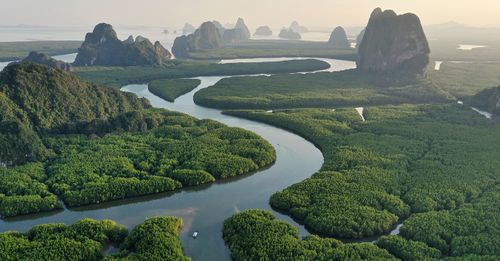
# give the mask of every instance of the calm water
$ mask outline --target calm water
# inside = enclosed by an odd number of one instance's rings
[[[147,218],[160,215],[170,215],[184,218],[185,226],[180,236],[187,255],[196,260],[230,260],[230,254],[222,238],[222,224],[225,219],[240,211],[255,208],[271,210],[268,201],[272,194],[288,186],[308,178],[315,172],[319,170],[323,163],[323,157],[320,151],[311,143],[296,135],[278,128],[244,119],[224,115],[218,110],[197,106],[193,101],[193,95],[199,90],[213,85],[224,77],[200,77],[201,83],[195,90],[179,98],[173,103],[162,100],[149,92],[146,85],[132,85],[124,86],[121,90],[135,93],[140,97],[145,97],[150,100],[153,106],[183,112],[201,119],[213,119],[231,126],[240,127],[255,132],[267,140],[275,147],[277,154],[277,161],[272,167],[254,174],[201,187],[166,194],[142,197],[112,202],[90,207],[80,208],[28,216],[0,221],[0,231],[14,230],[25,231],[37,224],[60,222],[70,224],[86,217],[97,219],[112,219],[131,228],[141,223]],[[355,63],[328,59],[320,59],[335,65],[330,71],[339,71],[353,68]],[[299,227],[302,236],[309,234],[304,228],[288,217],[275,212],[278,218],[292,223]],[[199,237],[195,239],[190,238],[194,231],[199,231]]]

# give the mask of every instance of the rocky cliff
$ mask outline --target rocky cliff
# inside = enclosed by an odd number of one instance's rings
[[[60,69],[66,71],[72,71],[73,68],[72,68],[71,64],[60,61],[52,58],[46,54],[35,52],[30,52],[28,56],[20,62],[22,63],[29,62],[44,65],[53,68]]]
[[[111,25],[103,23],[96,26],[92,32],[87,34],[83,43],[78,52],[74,65],[81,66],[140,66],[161,65],[167,63],[171,58],[170,52],[163,47],[159,42],[152,43],[146,38],[138,36],[134,42],[131,37],[124,41],[120,41]]]
[[[408,13],[403,15],[397,15],[394,11],[390,10],[382,11],[379,7],[372,12],[365,32],[364,37],[358,50],[359,57],[357,63],[358,68],[365,71],[384,73],[389,72],[395,72],[409,74],[423,74],[429,62],[429,57],[430,49],[419,19],[415,14]]]
[[[223,41],[218,29],[213,22],[205,22],[192,34],[185,36],[181,36],[176,38],[173,46],[172,51],[177,58],[189,58],[189,53],[204,50],[215,49],[219,48],[223,46]]]
[[[340,27],[336,27],[333,31],[328,42],[329,45],[335,48],[350,48],[350,44],[348,40],[347,35],[344,29],[345,28],[338,26]]]

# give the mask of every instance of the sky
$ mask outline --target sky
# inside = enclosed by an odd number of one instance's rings
[[[268,25],[274,28],[288,26],[294,19],[304,25],[313,28],[331,28],[339,25],[348,27],[365,25],[372,10],[376,7],[395,10],[397,13],[410,12],[417,14],[425,25],[436,24],[453,21],[474,26],[500,26],[500,0],[384,0],[380,1],[368,0],[0,0],[0,25],[15,25],[19,24],[53,26],[91,26],[103,21],[116,25],[126,25],[172,27],[178,27],[187,22],[197,25],[204,21],[217,19],[223,23],[234,23],[238,17],[243,17],[248,25],[254,28],[261,25]]]

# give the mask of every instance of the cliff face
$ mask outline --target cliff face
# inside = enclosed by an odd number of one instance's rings
[[[52,58],[46,54],[35,52],[30,52],[28,56],[24,59],[20,63],[30,62],[47,66],[53,68],[60,69],[66,71],[72,71],[73,69],[71,65],[71,64],[60,61]]]
[[[222,47],[223,43],[222,38],[217,28],[214,23],[210,22],[204,22],[194,33],[187,36],[182,36],[175,39],[172,51],[177,58],[188,58],[190,52],[194,52],[203,50],[216,49]]]
[[[345,31],[344,28],[340,27],[336,27],[332,33],[328,42],[329,45],[335,48],[350,48],[350,44],[349,42]]]
[[[87,34],[83,43],[79,50],[74,64],[78,66],[135,66],[140,65],[144,66],[151,65],[160,65],[168,62],[171,58],[170,52],[163,47],[159,42],[152,43],[144,37],[138,36],[135,41],[130,37],[124,41],[120,41],[111,25],[102,23],[96,26],[92,32]]]
[[[430,49],[419,19],[416,15],[412,14],[397,15],[394,11],[390,10],[383,11],[378,7],[372,13],[363,38],[358,50],[359,57],[357,63],[358,68],[362,70],[382,73],[389,72],[400,72],[410,74],[423,74],[429,62],[429,57]]]

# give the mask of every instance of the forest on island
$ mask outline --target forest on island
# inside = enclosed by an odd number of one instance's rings
[[[152,217],[136,227],[129,233],[125,227],[111,220],[103,220],[83,219],[71,225],[59,224],[47,224],[35,226],[25,233],[13,232],[0,233],[0,259],[6,261],[29,260],[119,260],[149,260],[153,261],[170,260],[192,260],[184,255],[182,246],[178,236],[183,225],[182,219],[172,217]],[[105,256],[104,251],[111,246],[119,247],[120,251],[116,254]]]
[[[354,109],[339,109],[334,111],[323,109],[296,109],[276,110],[271,113],[262,111],[228,111],[227,113],[272,124],[300,134],[319,146],[325,156],[325,162],[320,172],[307,179],[273,195],[270,202],[273,207],[289,214],[304,224],[314,233],[339,238],[360,238],[383,235],[402,222],[401,237],[381,240],[378,244],[397,257],[401,258],[413,255],[408,248],[423,249],[433,248],[424,252],[445,257],[488,259],[498,255],[500,223],[496,217],[500,215],[498,204],[499,186],[500,128],[469,109],[459,105],[446,104],[442,105],[412,105],[369,107],[364,110],[365,122]],[[255,258],[252,253],[245,258]]]
[[[450,101],[451,96],[444,91],[430,80],[422,77],[415,79],[403,76],[383,76],[362,72],[354,69],[340,72],[325,72],[310,74],[287,74],[267,76],[248,77],[236,77],[223,79],[211,87],[203,89],[195,94],[194,99],[197,104],[214,108],[225,109],[266,109],[289,108],[328,108],[370,106],[392,104],[425,103],[441,103]]]
[[[257,135],[242,129],[229,127],[211,120],[199,120],[185,114],[158,109],[152,109],[147,101],[114,89],[93,84],[65,72],[33,64],[23,64],[8,66],[0,75],[0,111],[0,143],[2,147],[0,163],[6,167],[0,169],[0,214],[2,218],[61,209],[63,201],[68,207],[102,203],[107,201],[176,190],[184,187],[212,183],[217,179],[223,179],[249,173],[269,165],[275,161],[276,155],[273,146]]]

